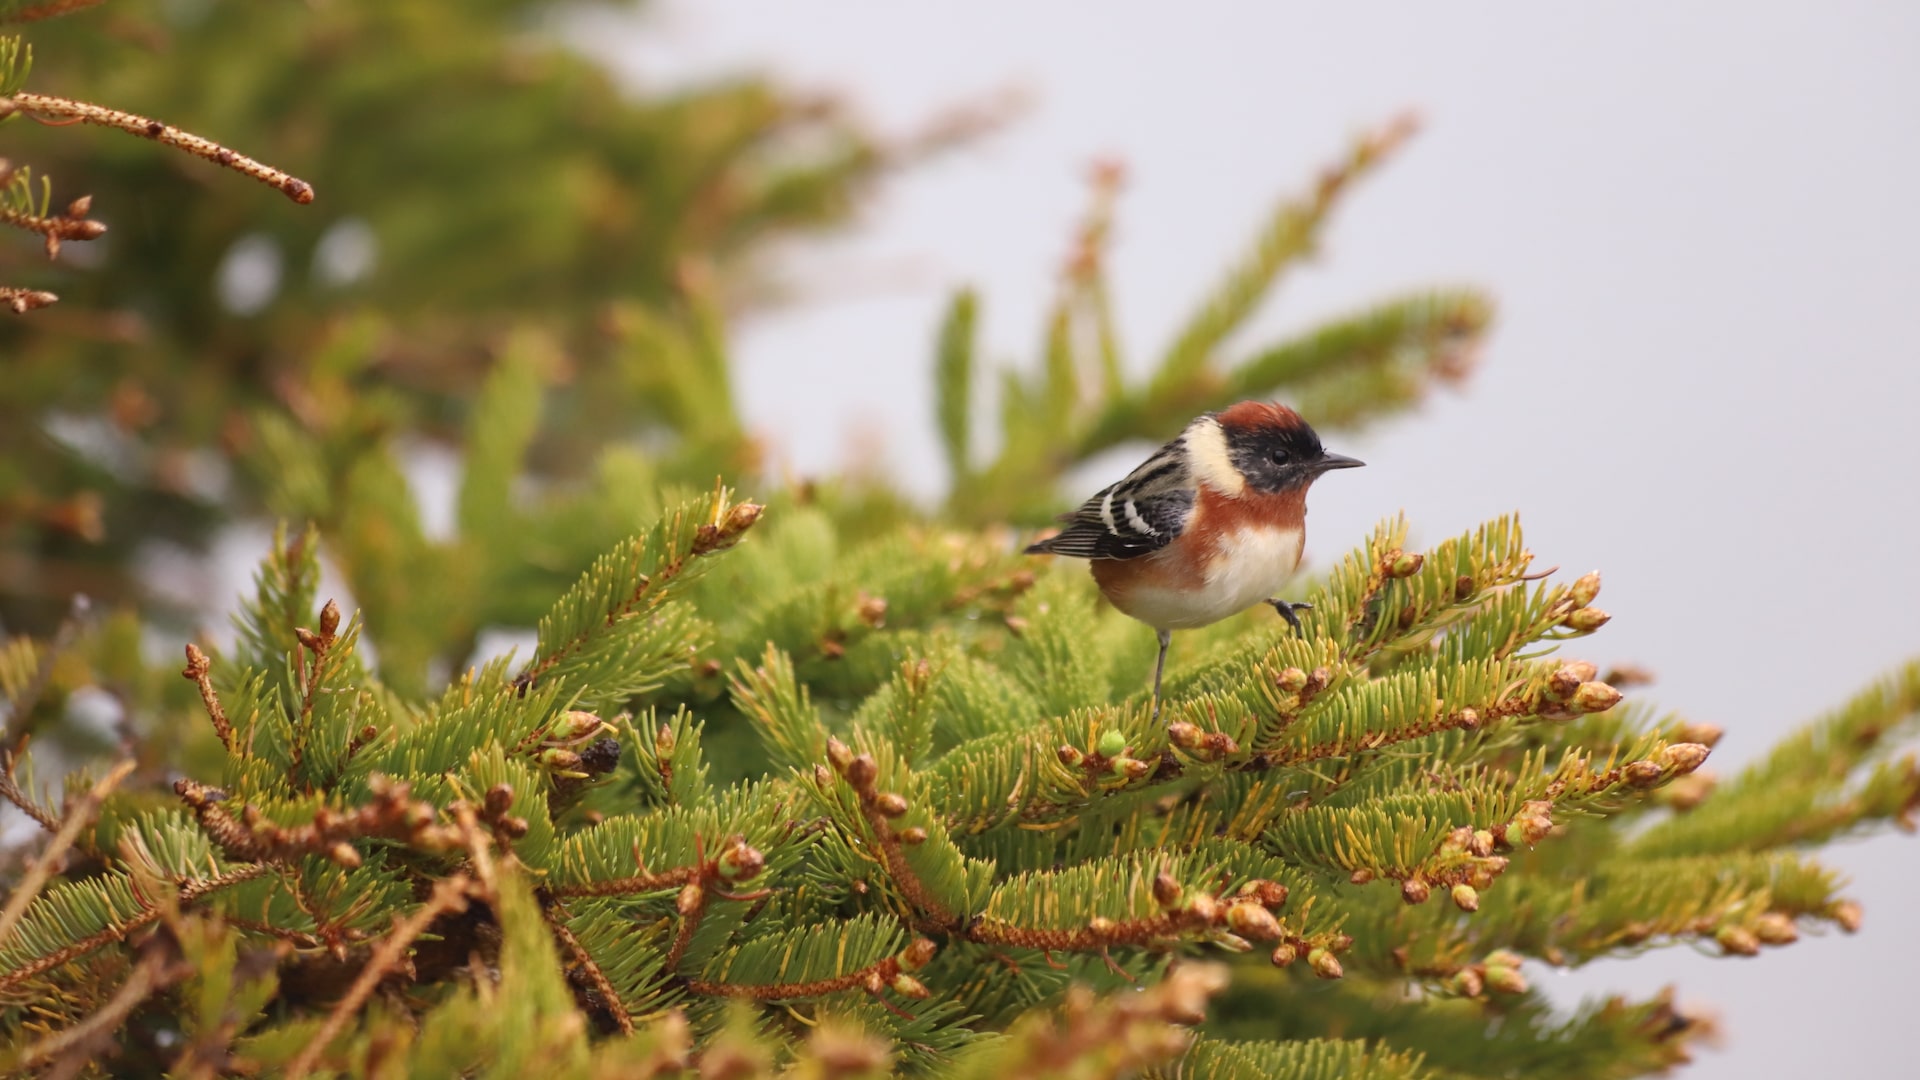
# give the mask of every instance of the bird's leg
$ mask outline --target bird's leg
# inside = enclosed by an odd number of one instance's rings
[[[1160,628],[1157,632],[1158,654],[1155,668],[1153,690],[1153,708],[1152,717],[1156,722],[1160,714],[1162,675],[1171,637],[1170,630]]]
[[[1301,610],[1312,610],[1312,604],[1301,602],[1291,602],[1276,598],[1268,598],[1265,602],[1273,606],[1281,616],[1295,631],[1298,636],[1305,637],[1304,629],[1297,613]]]

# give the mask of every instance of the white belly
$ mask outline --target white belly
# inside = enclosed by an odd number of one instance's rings
[[[1197,592],[1138,587],[1128,591],[1128,614],[1160,629],[1180,629],[1204,626],[1227,618],[1274,596],[1297,567],[1303,544],[1303,534],[1297,530],[1242,530],[1222,537],[1217,554],[1205,570],[1206,588]]]

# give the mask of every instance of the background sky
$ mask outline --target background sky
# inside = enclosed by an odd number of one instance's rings
[[[657,87],[736,70],[772,68],[799,86],[843,93],[884,129],[906,133],[944,106],[1013,85],[1030,94],[1028,112],[1002,134],[890,183],[846,239],[793,250],[789,269],[812,290],[737,330],[739,381],[750,420],[800,469],[835,469],[877,437],[890,472],[923,493],[945,484],[931,423],[930,341],[945,297],[960,283],[981,288],[988,355],[1028,363],[1093,158],[1116,155],[1131,165],[1112,263],[1123,336],[1144,368],[1278,196],[1300,190],[1355,130],[1412,105],[1428,120],[1424,133],[1344,204],[1315,267],[1290,279],[1247,347],[1400,289],[1466,281],[1494,291],[1502,311],[1479,372],[1462,392],[1437,395],[1416,415],[1334,444],[1371,464],[1316,487],[1308,555],[1324,567],[1383,516],[1403,508],[1429,542],[1517,508],[1543,565],[1603,570],[1612,625],[1580,649],[1599,663],[1633,659],[1656,670],[1655,700],[1728,730],[1710,766],[1723,775],[1920,646],[1920,556],[1914,549],[1920,410],[1920,4],[1280,4],[790,3],[666,0],[632,19],[589,23],[593,44],[638,84]],[[1920,842],[1897,835],[1834,850],[1868,912],[1865,928],[1734,961],[1677,948],[1567,974],[1532,971],[1562,999],[1679,983],[1682,1001],[1718,1010],[1729,1040],[1689,1076],[1894,1075],[1911,1066],[1912,972],[1920,958]]]

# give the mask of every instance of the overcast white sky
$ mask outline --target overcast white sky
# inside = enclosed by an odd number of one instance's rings
[[[1322,262],[1291,281],[1249,345],[1403,287],[1472,281],[1498,294],[1503,314],[1480,373],[1463,393],[1435,398],[1418,416],[1337,444],[1372,466],[1316,488],[1309,554],[1325,565],[1383,515],[1404,507],[1429,541],[1517,507],[1545,564],[1603,569],[1613,624],[1583,650],[1599,662],[1632,658],[1660,672],[1657,700],[1730,731],[1713,761],[1722,773],[1920,647],[1920,558],[1913,549],[1920,384],[1920,4],[1314,4],[765,3],[669,0],[640,17],[643,29],[599,24],[598,45],[643,85],[769,66],[799,86],[843,91],[883,128],[906,131],[944,105],[1012,83],[1032,91],[1032,110],[1004,135],[893,183],[848,239],[798,250],[795,267],[835,286],[740,328],[735,346],[748,416],[803,468],[844,464],[852,429],[880,429],[894,473],[924,491],[943,482],[930,421],[929,344],[942,300],[960,282],[983,289],[988,352],[1013,361],[1035,355],[1043,306],[1093,157],[1116,154],[1131,163],[1114,268],[1123,329],[1137,362],[1156,351],[1278,194],[1298,189],[1355,128],[1415,105],[1429,125],[1401,159],[1354,194],[1329,232]],[[1566,996],[1679,982],[1684,1000],[1717,1006],[1731,1040],[1690,1076],[1894,1075],[1911,1062],[1911,972],[1920,957],[1920,842],[1890,837],[1836,851],[1869,915],[1860,936],[1820,938],[1743,962],[1678,951],[1541,978]]]

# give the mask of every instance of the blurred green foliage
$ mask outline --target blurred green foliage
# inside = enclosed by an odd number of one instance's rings
[[[139,112],[213,139],[311,181],[319,198],[308,208],[200,160],[110,131],[46,127],[13,115],[0,135],[0,154],[54,179],[56,206],[87,192],[109,235],[43,263],[33,237],[0,238],[0,279],[58,292],[62,304],[0,323],[0,626],[44,631],[78,592],[113,601],[139,596],[128,562],[152,540],[197,546],[222,519],[257,506],[250,484],[228,485],[229,466],[262,453],[261,415],[284,417],[322,457],[306,504],[271,508],[327,518],[332,495],[364,448],[397,431],[431,439],[460,428],[474,385],[512,329],[537,326],[565,348],[535,469],[542,476],[577,476],[601,444],[681,425],[690,410],[728,408],[702,358],[719,305],[751,301],[754,255],[775,238],[844,221],[858,190],[900,158],[834,106],[750,77],[648,95],[630,93],[553,31],[572,6],[547,0],[361,0],[323,4],[128,0],[21,29],[40,59],[27,88]],[[736,443],[702,463],[711,470],[749,465]]]

